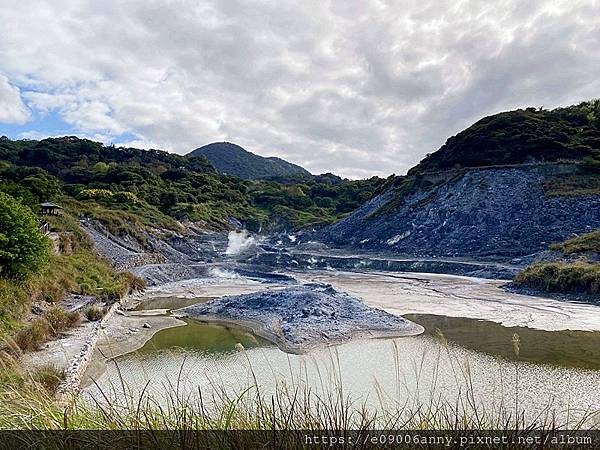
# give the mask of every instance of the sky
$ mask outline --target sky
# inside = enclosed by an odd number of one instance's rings
[[[438,149],[450,137],[486,115],[527,106],[551,108],[600,97],[600,1],[478,0],[339,0],[126,0],[42,0],[0,0],[0,134],[17,139],[38,139],[50,136],[75,135],[117,145],[162,149],[182,154],[213,141],[230,141],[262,156],[277,156],[301,165],[314,173],[332,172],[352,179],[404,173],[426,155]]]

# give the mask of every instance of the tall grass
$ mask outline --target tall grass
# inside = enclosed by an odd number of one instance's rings
[[[88,305],[82,309],[82,313],[85,318],[89,321],[98,321],[102,319],[105,315],[107,311],[106,307],[101,307],[95,304]]]
[[[349,394],[341,376],[340,355],[335,346],[328,352],[333,370],[319,372],[318,386],[308,384],[302,369],[294,371],[290,368],[285,381],[268,392],[259,381],[246,350],[240,349],[241,359],[247,360],[251,381],[231,390],[221,381],[211,381],[209,387],[191,392],[183,389],[186,359],[180,364],[178,375],[163,383],[161,398],[151,394],[149,381],[137,391],[127,384],[117,361],[113,361],[118,374],[114,383],[102,390],[97,384],[97,394],[71,397],[66,404],[58,404],[35,377],[30,377],[29,388],[13,386],[0,392],[0,429],[51,430],[115,430],[116,434],[80,433],[68,435],[77,439],[78,448],[231,449],[260,448],[294,449],[316,447],[306,443],[307,436],[369,436],[371,430],[401,430],[421,430],[421,436],[432,436],[431,430],[442,431],[444,436],[494,436],[500,433],[510,441],[528,438],[533,430],[536,435],[551,434],[561,429],[579,430],[590,426],[591,414],[586,412],[577,419],[560,420],[550,405],[542,409],[531,419],[517,382],[514,391],[514,401],[486,407],[478,399],[469,361],[460,361],[453,355],[453,348],[440,332],[431,382],[423,384],[424,358],[407,361],[396,340],[392,340],[395,386],[378,386],[378,404],[374,407]],[[34,448],[63,448],[65,434],[19,434],[19,445]],[[451,400],[444,396],[437,383],[441,362],[444,356],[449,356],[455,387],[459,394]],[[402,372],[409,367],[416,373],[416,386],[409,386],[414,395],[407,399],[400,394],[409,387]],[[456,443],[448,446],[426,444],[398,446],[404,448],[496,448],[488,446],[463,446]],[[334,448],[396,448],[394,445],[376,445],[361,439],[350,445],[339,445]],[[534,445],[506,444],[503,449],[566,448],[556,445]],[[521,345],[520,337],[515,335],[512,340],[515,356],[519,356]],[[419,400],[419,390],[428,390],[427,401]],[[256,430],[252,433],[226,433],[232,430]],[[520,365],[515,362],[514,369],[518,379]]]
[[[0,399],[0,410],[4,411],[13,408],[15,405],[12,400],[14,392],[26,392],[28,397],[32,398],[45,398],[50,402],[54,402],[54,396],[60,384],[65,378],[65,370],[50,365],[46,365],[29,370],[25,370],[19,363],[18,358],[12,352],[4,350],[0,350]]]
[[[78,312],[68,312],[57,306],[54,306],[49,309],[40,317],[33,320],[19,330],[16,334],[13,339],[5,339],[5,343],[0,346],[0,350],[3,348],[14,349],[14,346],[8,344],[8,342],[14,343],[19,350],[16,354],[22,352],[39,350],[43,344],[52,337],[56,337],[66,330],[79,324],[81,317]]]
[[[284,382],[277,382],[271,391],[260,384],[252,366],[247,358],[251,381],[232,390],[222,381],[211,381],[208,388],[191,391],[182,388],[185,371],[185,358],[180,367],[177,378],[166,381],[159,397],[152,394],[147,381],[143,388],[137,390],[128,385],[116,360],[117,380],[107,388],[96,387],[95,393],[71,398],[66,406],[61,407],[48,396],[15,388],[8,390],[7,401],[0,402],[0,428],[51,429],[154,430],[358,430],[381,429],[442,430],[498,430],[513,433],[525,433],[533,429],[550,431],[562,428],[576,429],[589,426],[590,412],[577,411],[577,417],[564,412],[559,416],[550,404],[532,414],[521,397],[521,388],[517,382],[514,389],[514,401],[486,406],[479,400],[468,361],[460,362],[451,357],[450,361],[457,395],[450,398],[439,388],[437,382],[442,356],[449,356],[452,348],[444,342],[438,348],[432,376],[423,381],[424,359],[411,362],[416,378],[416,385],[411,385],[412,396],[406,397],[400,394],[409,387],[402,373],[407,364],[400,349],[394,343],[393,358],[396,386],[380,386],[374,381],[378,398],[375,406],[350,394],[344,385],[339,369],[339,354],[335,348],[330,351],[332,371],[319,372],[319,386],[309,384],[301,369],[296,372],[291,369]],[[520,348],[520,340],[517,335],[512,340],[517,355]],[[419,396],[419,390],[427,390],[428,396]],[[515,363],[515,371],[518,380],[519,365]]]

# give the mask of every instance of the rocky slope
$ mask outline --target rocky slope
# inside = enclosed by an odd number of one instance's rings
[[[199,156],[206,157],[215,168],[223,174],[232,175],[247,179],[267,178],[297,174],[310,175],[308,171],[301,167],[276,157],[263,157],[250,152],[239,146],[228,142],[219,142],[206,145],[192,151],[188,156]]]
[[[412,189],[391,188],[374,198],[347,218],[324,230],[319,236],[324,242],[338,246],[424,256],[442,256],[483,258],[498,257],[504,259],[521,258],[547,249],[548,245],[600,227],[600,196],[592,192],[581,195],[548,195],[548,186],[558,179],[578,176],[578,164],[532,164],[528,165],[471,169],[415,175]]]

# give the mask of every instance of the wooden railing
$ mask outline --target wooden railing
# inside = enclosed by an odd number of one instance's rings
[[[45,221],[41,223],[40,228],[39,228],[41,233],[45,236],[49,234],[50,232],[50,226],[48,222]]]

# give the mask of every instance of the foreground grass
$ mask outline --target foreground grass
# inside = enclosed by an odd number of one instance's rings
[[[507,366],[513,381],[501,386],[499,401],[482,403],[480,384],[474,377],[472,364],[438,331],[430,348],[408,358],[395,340],[390,341],[392,352],[381,365],[390,364],[395,378],[384,386],[376,379],[372,379],[375,397],[355,399],[343,382],[341,356],[336,346],[329,348],[325,363],[315,366],[319,378],[311,380],[303,364],[285,374],[273,371],[273,382],[261,385],[265,373],[258,375],[246,350],[241,350],[239,363],[248,371],[248,382],[239,379],[239,386],[231,386],[219,376],[214,378],[205,373],[207,384],[199,381],[196,390],[189,382],[185,358],[179,363],[177,376],[160,381],[149,378],[144,385],[129,386],[118,360],[113,360],[118,377],[79,396],[71,396],[58,402],[38,385],[27,383],[27,374],[13,368],[21,383],[15,383],[4,389],[5,401],[0,402],[0,428],[35,429],[74,429],[225,430],[242,429],[265,430],[316,429],[406,429],[453,430],[553,429],[567,426],[578,427],[589,424],[589,413],[567,405],[541,402],[531,411],[527,411],[526,387],[519,383],[522,367],[519,361],[522,345],[520,337],[515,333],[507,344],[512,346],[516,359]],[[452,393],[438,379],[441,375],[452,387]],[[180,354],[174,348],[172,358]],[[433,373],[424,374],[425,367]]]
[[[375,405],[367,403],[367,398],[355,399],[342,383],[340,356],[335,346],[330,349],[331,371],[325,367],[319,371],[320,386],[310,385],[303,375],[305,368],[293,370],[271,390],[258,382],[249,358],[250,384],[229,387],[219,378],[211,381],[209,387],[188,390],[184,388],[185,360],[181,363],[178,376],[161,384],[160,397],[151,395],[150,381],[136,390],[127,385],[115,360],[119,377],[111,386],[58,403],[48,392],[46,385],[55,379],[52,370],[36,376],[18,373],[19,382],[0,390],[0,430],[115,430],[115,434],[79,433],[67,435],[77,440],[78,448],[170,448],[175,449],[314,448],[306,442],[306,436],[350,436],[345,430],[352,430],[352,436],[364,438],[350,445],[339,445],[334,448],[493,448],[489,446],[439,445],[379,445],[363,440],[373,430],[393,430],[404,436],[403,430],[416,430],[422,436],[433,436],[432,431],[439,431],[445,436],[504,436],[511,441],[526,438],[534,431],[536,435],[550,434],[562,429],[583,430],[593,423],[592,414],[579,410],[555,412],[552,402],[530,414],[519,381],[520,364],[514,363],[516,383],[499,402],[484,407],[475,386],[469,362],[457,356],[441,334],[435,353],[429,353],[433,359],[433,379],[424,378],[425,354],[409,361],[394,341],[392,359],[396,376],[395,386],[382,386],[374,379],[373,384],[377,391]],[[63,448],[65,434],[30,434],[19,434],[19,445],[31,448]],[[458,396],[452,396],[436,383],[445,357],[451,360],[453,390]],[[414,371],[417,376],[416,387],[407,386],[403,368]],[[509,444],[501,448],[566,448],[559,445],[544,446]],[[520,337],[513,335],[512,343],[516,357],[520,354]],[[233,430],[254,430],[254,433],[221,433]],[[419,400],[419,389],[427,393],[428,400]],[[211,431],[196,434],[192,431]]]
[[[111,398],[95,399],[90,403],[78,399],[70,406],[62,407],[43,390],[25,392],[12,389],[0,406],[0,429],[92,429],[115,430],[131,429],[158,430],[267,430],[322,429],[336,430],[353,429],[489,430],[557,429],[566,425],[557,421],[551,411],[541,412],[536,422],[526,423],[524,409],[513,409],[509,406],[494,411],[478,410],[472,403],[471,392],[466,392],[456,404],[439,399],[423,404],[406,403],[374,411],[345,394],[341,386],[334,387],[324,395],[316,394],[308,387],[299,384],[285,385],[281,384],[273,395],[261,395],[260,385],[252,385],[240,390],[238,396],[230,396],[223,390],[193,397],[182,395],[174,385],[167,389],[167,402],[163,403],[147,395],[135,396],[129,394],[119,402]]]
[[[518,286],[549,292],[596,294],[600,293],[600,264],[581,262],[567,263],[553,262],[551,263],[541,263],[530,266],[525,269],[516,276],[513,283]]]
[[[40,386],[30,383],[27,389],[4,389],[4,399],[0,404],[0,429],[38,429],[167,430],[290,430],[401,429],[434,430],[554,430],[568,425],[560,422],[550,408],[539,412],[534,421],[526,422],[526,409],[521,403],[517,389],[514,405],[504,404],[492,409],[486,409],[477,403],[476,396],[468,377],[465,384],[469,387],[454,401],[445,400],[443,396],[434,395],[428,402],[422,403],[413,400],[382,404],[379,408],[374,409],[348,395],[341,383],[334,382],[324,393],[318,393],[300,379],[292,379],[288,382],[279,383],[274,392],[267,394],[258,383],[240,387],[234,395],[223,385],[212,385],[208,391],[184,394],[177,379],[164,388],[164,396],[160,399],[154,398],[143,389],[141,393],[134,393],[122,380],[114,386],[115,392],[100,391],[100,395],[84,398],[72,398],[68,405],[60,404]],[[584,414],[576,423],[569,423],[570,428],[583,426],[589,416]]]

